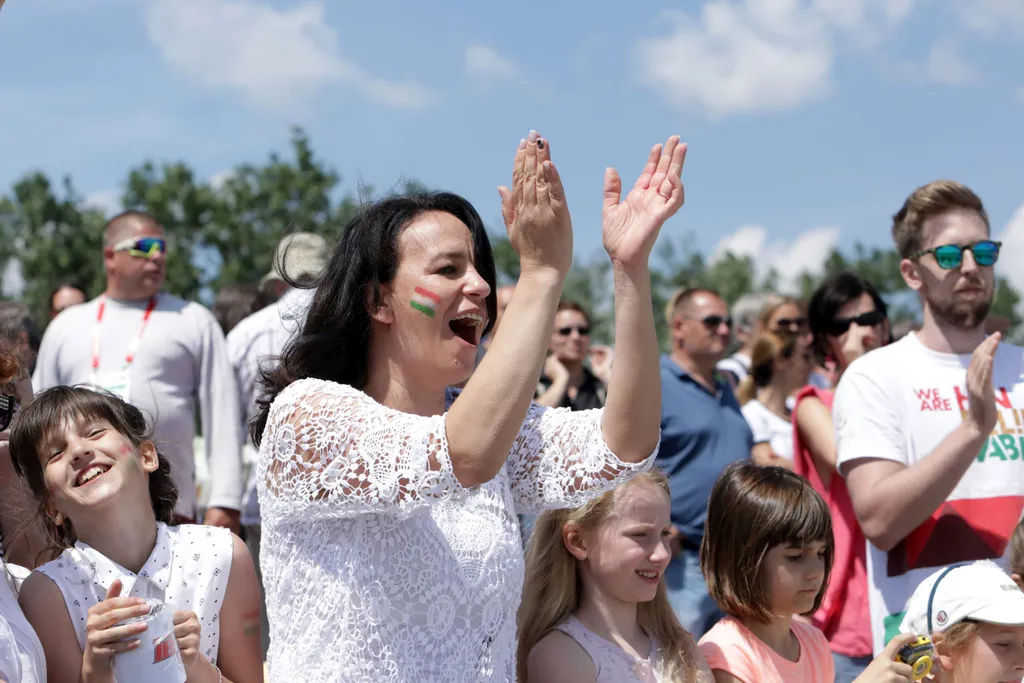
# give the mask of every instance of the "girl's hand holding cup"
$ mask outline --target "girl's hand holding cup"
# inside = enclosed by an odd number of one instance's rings
[[[109,681],[113,679],[112,664],[113,657],[117,654],[135,649],[140,645],[139,635],[148,629],[148,625],[143,621],[121,625],[125,620],[145,615],[151,610],[145,599],[137,598],[119,597],[122,589],[121,580],[115,580],[108,589],[104,600],[88,610],[86,646],[83,655],[83,665],[82,672],[84,681]]]

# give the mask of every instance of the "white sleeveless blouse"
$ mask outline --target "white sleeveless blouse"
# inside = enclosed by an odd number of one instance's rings
[[[55,559],[35,570],[50,578],[61,590],[81,647],[85,647],[88,609],[104,600],[110,585],[118,578],[122,583],[122,597],[136,597],[158,600],[173,605],[174,609],[195,612],[201,624],[200,650],[211,662],[216,663],[219,641],[219,616],[230,573],[233,551],[233,537],[229,530],[215,527],[192,525],[170,527],[158,522],[157,539],[153,551],[138,574],[130,572],[81,541]]]

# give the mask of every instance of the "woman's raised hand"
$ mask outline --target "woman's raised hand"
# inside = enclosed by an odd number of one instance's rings
[[[664,145],[655,145],[650,152],[646,166],[637,181],[624,200],[620,202],[622,186],[619,175],[612,167],[606,170],[604,184],[603,230],[603,244],[613,262],[632,267],[646,267],[661,227],[684,203],[684,190],[681,178],[687,147],[678,136],[671,136]]]
[[[560,279],[565,277],[572,263],[573,238],[571,221],[560,177],[551,159],[549,142],[532,130],[528,139],[521,140],[515,156],[511,190],[503,186],[498,188],[502,201],[502,213],[511,244],[519,255],[521,273],[525,275],[547,272],[556,274]]]

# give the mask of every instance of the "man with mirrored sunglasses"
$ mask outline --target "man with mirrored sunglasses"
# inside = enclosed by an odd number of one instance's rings
[[[666,319],[670,328],[671,351],[661,359],[662,403],[662,438],[656,464],[669,477],[673,531],[671,542],[673,557],[664,575],[669,600],[680,622],[698,639],[721,618],[721,612],[709,594],[700,566],[699,558],[711,489],[722,471],[734,461],[750,458],[753,436],[729,383],[716,372],[716,366],[726,354],[732,335],[732,322],[726,302],[713,290],[696,288],[677,290],[666,307]]]
[[[154,440],[169,463],[179,494],[176,514],[183,522],[195,519],[198,512],[194,443],[196,410],[198,406],[204,448],[210,468],[210,487],[205,522],[238,530],[243,487],[241,453],[242,419],[236,382],[220,326],[209,309],[164,292],[168,246],[164,230],[153,217],[139,211],[127,211],[111,219],[104,230],[103,257],[107,281],[105,293],[92,301],[66,309],[55,318],[45,332],[33,378],[36,391],[59,385],[88,384],[111,392],[138,406],[154,423]]]
[[[924,310],[921,329],[855,360],[844,373],[836,391],[833,408],[838,466],[845,479],[856,516],[867,539],[870,615],[876,655],[898,630],[904,606],[916,586],[935,570],[961,562],[1003,557],[1024,503],[1024,349],[1001,342],[999,333],[986,336],[985,323],[994,295],[1000,244],[991,238],[989,221],[981,200],[967,186],[951,181],[936,181],[915,190],[894,217],[892,232],[901,260],[900,269],[907,286],[918,293]]]

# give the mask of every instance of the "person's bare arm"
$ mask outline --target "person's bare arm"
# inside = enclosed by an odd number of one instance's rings
[[[608,447],[621,461],[638,462],[650,456],[657,446],[660,436],[661,404],[659,353],[654,321],[649,266],[649,257],[661,227],[685,203],[681,176],[686,154],[686,144],[681,144],[678,136],[671,136],[663,147],[657,144],[650,152],[647,165],[624,201],[620,201],[622,183],[614,169],[607,169],[605,177],[603,223],[603,243],[612,261],[614,292],[616,354],[608,386],[602,426]]]
[[[889,551],[935,512],[949,496],[972,463],[994,427],[997,417],[992,379],[992,369],[999,338],[998,332],[985,340],[974,352],[967,373],[969,409],[964,421],[948,435],[922,460],[909,466],[892,460],[867,457],[850,459],[842,458],[852,502],[860,524],[867,538],[880,550]],[[839,448],[841,457],[844,430],[857,429],[837,419]]]
[[[827,489],[830,485],[832,478],[836,473],[837,459],[834,426],[831,413],[822,401],[814,396],[807,396],[800,401],[794,414],[794,423],[804,445],[810,454],[823,484]]]
[[[544,373],[551,382],[550,386],[536,399],[535,403],[548,407],[559,407],[564,400],[569,387],[570,377],[569,371],[555,356],[551,355],[546,360],[544,364]]]
[[[752,459],[757,465],[764,466],[775,466],[784,468],[789,470],[793,470],[793,462],[783,457],[776,455],[768,442],[761,442],[753,445],[751,452]]]

